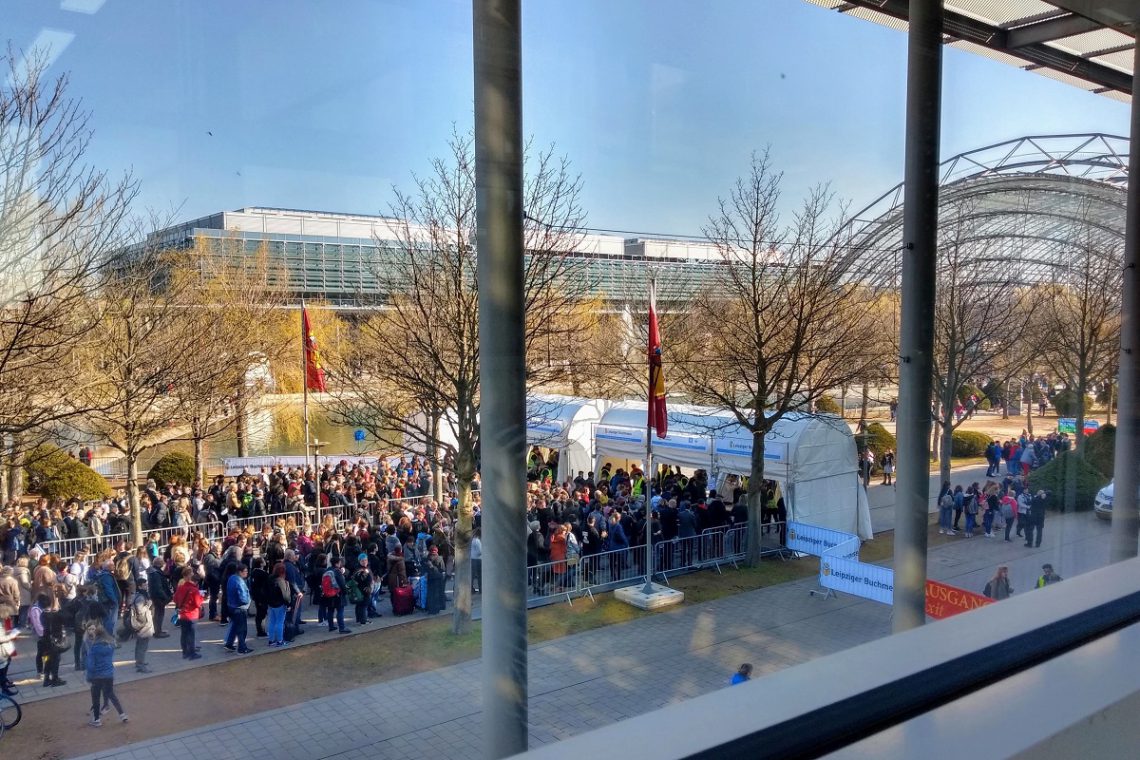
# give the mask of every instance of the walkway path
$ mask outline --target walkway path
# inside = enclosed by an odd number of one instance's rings
[[[847,596],[825,599],[808,595],[815,581],[808,579],[657,614],[622,626],[598,629],[529,648],[530,740],[534,747],[726,686],[729,676],[742,661],[752,661],[759,676],[889,634],[889,607]],[[132,760],[184,757],[188,746],[215,759],[247,758],[270,747],[280,760],[373,757],[469,757],[479,752],[481,662],[473,661],[88,756]],[[1063,576],[1088,570],[1106,563],[1109,525],[1086,513],[1051,517],[1040,550],[997,539],[935,537],[930,555],[930,577],[978,591],[998,563],[1010,564],[1014,589],[1028,592],[1044,561],[1052,562]]]

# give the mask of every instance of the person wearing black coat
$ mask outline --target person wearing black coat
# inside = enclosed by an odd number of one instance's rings
[[[270,575],[265,569],[265,560],[261,557],[255,557],[252,562],[253,568],[249,577],[249,587],[250,597],[255,606],[255,614],[256,636],[261,638],[268,637],[264,625],[268,613],[269,588],[272,581]]]
[[[444,568],[443,562],[434,546],[426,564],[426,581],[427,585],[426,604],[426,612],[432,615],[437,614],[445,609],[446,603]]]
[[[152,638],[168,638],[170,634],[163,631],[163,622],[166,605],[170,602],[173,596],[173,590],[167,577],[156,564],[152,564],[146,571],[147,583],[146,588],[153,607],[153,623],[154,633]]]

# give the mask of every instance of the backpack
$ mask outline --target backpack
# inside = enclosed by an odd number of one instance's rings
[[[954,500],[951,494],[947,493],[942,496],[939,502],[939,507],[945,509],[949,509],[954,507]]]
[[[120,558],[115,564],[114,569],[114,575],[117,580],[124,581],[130,580],[131,576],[131,570],[129,560],[129,555]]]
[[[364,601],[364,595],[355,579],[349,579],[347,583],[347,591],[348,601],[353,604],[357,604]]]
[[[326,570],[322,577],[321,585],[322,591],[322,596],[327,598],[339,596],[339,590],[337,587],[333,570]]]
[[[971,495],[966,501],[965,506],[965,512],[969,515],[978,515],[978,503],[975,495]]]

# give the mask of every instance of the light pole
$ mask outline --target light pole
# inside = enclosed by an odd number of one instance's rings
[[[328,443],[322,442],[314,437],[311,442],[313,457],[313,472],[315,492],[316,524],[319,528],[321,521],[321,497],[320,484],[319,461],[320,448]]]

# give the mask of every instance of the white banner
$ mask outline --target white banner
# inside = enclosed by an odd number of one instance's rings
[[[892,569],[859,561],[860,539],[855,535],[798,522],[788,522],[787,547],[796,551],[820,556],[819,582],[821,587],[858,596],[889,605],[893,604],[893,592],[894,582]]]
[[[825,588],[850,594],[892,606],[894,582],[893,569],[855,560],[838,557],[823,556],[821,560],[820,573],[820,584]]]
[[[857,536],[844,532],[793,521],[788,523],[786,547],[793,551],[819,556],[823,556],[825,552],[841,545],[847,547],[846,553],[836,555],[858,559],[859,540]],[[855,541],[852,550],[851,541]]]
[[[597,425],[595,429],[595,438],[597,439],[644,444],[646,431],[642,429],[627,428],[607,425]]]

